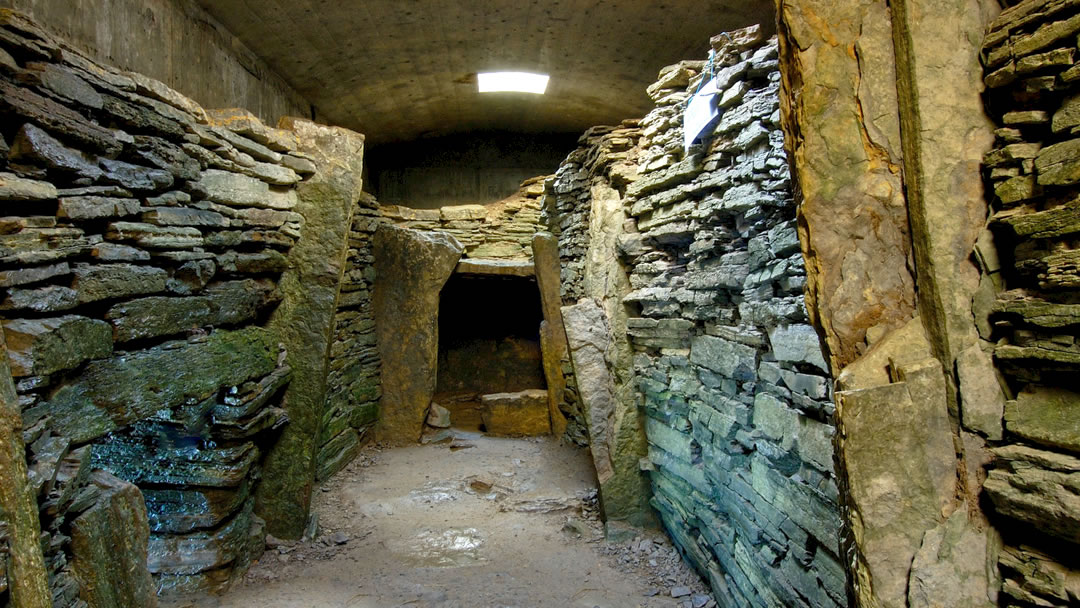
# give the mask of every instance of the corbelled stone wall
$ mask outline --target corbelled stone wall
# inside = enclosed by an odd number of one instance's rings
[[[550,183],[545,209],[549,225],[559,237],[564,302],[602,302],[619,293],[618,306],[604,306],[614,345],[622,338],[632,354],[623,371],[609,349],[606,363],[616,387],[625,373],[642,409],[654,507],[685,556],[711,581],[717,602],[723,606],[845,605],[845,572],[839,546],[840,516],[833,463],[830,379],[817,334],[808,324],[803,298],[806,275],[795,222],[795,207],[779,118],[779,79],[776,39],[764,40],[756,27],[714,38],[721,116],[704,142],[684,155],[682,121],[687,102],[701,82],[705,61],[687,61],[663,69],[649,92],[658,107],[641,120],[589,131]],[[596,437],[595,407],[579,368],[581,404],[567,409],[572,428],[587,427],[595,459],[598,439],[618,448],[634,430],[609,424],[607,436]],[[610,275],[597,276],[597,268],[610,248],[629,281],[622,292]],[[576,311],[579,305],[564,308],[573,352]],[[610,212],[603,202],[613,191],[619,213]],[[614,232],[613,247],[604,244]]]
[[[310,223],[300,212],[309,201],[359,194],[359,163],[337,162],[332,171],[322,171],[327,159],[308,155],[356,145],[349,135],[302,121],[289,122],[290,130],[272,129],[240,110],[209,111],[157,81],[98,64],[14,12],[0,11],[0,195],[5,210],[0,225],[0,316],[23,423],[31,485],[38,501],[54,606],[153,606],[155,591],[219,590],[262,550],[265,532],[254,508],[263,455],[287,420],[283,395],[293,376],[279,333],[268,329],[268,319],[295,300],[283,282]],[[334,174],[355,187],[337,188]]]
[[[627,204],[641,234],[624,249],[635,289],[626,300],[640,306],[641,317],[630,321],[629,332],[636,349],[635,366],[646,410],[655,506],[691,561],[710,578],[718,603],[730,606],[843,606],[845,577],[839,550],[838,496],[832,457],[832,411],[829,376],[816,333],[807,323],[802,293],[806,279],[795,223],[795,207],[779,121],[779,78],[776,39],[765,41],[754,28],[714,38],[721,117],[706,145],[683,158],[681,125],[685,104],[701,77],[693,64],[667,67],[649,93],[659,106],[645,118],[640,178],[628,188]]]
[[[578,140],[579,147],[568,155],[554,176],[545,182],[546,194],[543,200],[542,220],[557,238],[560,271],[559,286],[563,304],[573,305],[587,295],[585,281],[590,240],[590,228],[593,224],[593,182],[607,192],[622,192],[637,173],[637,148],[641,133],[637,120],[626,120],[618,127],[599,126],[589,130]],[[589,444],[588,419],[582,405],[574,376],[574,370],[569,351],[557,362],[566,386],[557,407],[567,418],[566,438],[580,445]],[[597,217],[596,228],[603,228],[603,220]],[[592,290],[603,292],[603,284]],[[619,268],[619,272],[625,275],[627,270]]]
[[[985,174],[993,188],[990,224],[977,249],[986,288],[978,294],[976,316],[986,357],[991,356],[1006,385],[1007,401],[996,391],[986,394],[962,392],[964,423],[983,430],[992,441],[993,462],[984,486],[995,524],[1002,530],[1004,547],[996,560],[1003,580],[1002,605],[1074,606],[1080,599],[1080,565],[1075,561],[1080,540],[1080,485],[1080,395],[1075,377],[1080,367],[1080,254],[1076,238],[1080,228],[1080,80],[1076,45],[1080,8],[1068,2],[1028,1],[1002,12],[990,27],[982,48],[988,113],[997,123],[995,147],[984,159]]]

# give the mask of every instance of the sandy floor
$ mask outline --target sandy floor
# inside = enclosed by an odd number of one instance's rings
[[[628,608],[714,605],[699,582],[660,535],[648,535],[616,546],[603,542],[595,512],[595,483],[587,452],[545,439],[500,439],[459,432],[455,443],[370,451],[328,482],[315,498],[321,533],[314,542],[273,544],[243,580],[224,596],[169,601],[162,606],[244,608],[528,607]]]

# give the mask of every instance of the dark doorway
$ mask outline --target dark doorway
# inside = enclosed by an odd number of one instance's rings
[[[453,274],[442,290],[440,303],[438,368],[435,401],[450,410],[453,426],[465,430],[484,430],[480,412],[480,397],[485,394],[510,393],[532,389],[546,389],[539,333],[542,316],[539,292],[534,277]]]

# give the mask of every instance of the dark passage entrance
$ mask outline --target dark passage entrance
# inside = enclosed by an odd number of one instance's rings
[[[435,401],[450,410],[453,427],[465,430],[484,430],[480,409],[481,396],[498,393],[513,393],[530,389],[547,389],[543,371],[539,332],[542,316],[539,293],[534,277],[476,275],[455,273],[441,291],[439,322],[439,345],[437,383]]]

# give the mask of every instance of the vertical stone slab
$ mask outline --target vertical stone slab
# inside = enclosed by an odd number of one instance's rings
[[[552,432],[556,437],[560,437],[566,432],[567,420],[558,407],[564,397],[566,387],[560,361],[569,354],[561,309],[560,262],[558,252],[558,242],[552,234],[542,232],[533,236],[532,246],[535,274],[540,294],[542,311],[544,319],[540,333],[544,372],[547,385],[549,408]]]
[[[336,307],[348,246],[348,233],[355,204],[360,195],[364,136],[341,128],[324,126],[302,119],[284,118],[280,126],[297,134],[300,150],[315,159],[317,174],[297,187],[298,203],[296,209],[304,218],[300,239],[289,255],[289,268],[283,275],[279,286],[284,298],[270,320],[269,328],[278,334],[287,351],[287,363],[297,371],[285,394],[284,403],[290,421],[267,457],[264,474],[256,495],[256,511],[266,522],[269,533],[281,538],[300,538],[306,525],[315,475],[317,440],[326,399],[326,381]]]
[[[71,527],[72,570],[80,585],[80,597],[92,608],[110,608],[120,606],[127,608],[153,608],[157,606],[156,586],[148,567],[148,555],[149,527],[144,499],[138,487],[102,472],[96,473],[94,482],[104,490],[104,495],[87,511],[74,520]]]
[[[610,343],[610,337],[606,318],[602,309],[594,300],[584,299],[574,305],[562,307],[568,343],[581,400],[587,417],[591,452],[601,489],[601,499],[605,499],[603,487],[615,474],[611,458],[611,440],[614,432],[613,421],[615,406],[615,387],[605,359]]]
[[[651,492],[647,479],[639,470],[644,431],[637,419],[637,412],[627,391],[634,387],[620,387],[616,372],[610,368],[615,347],[606,313],[596,300],[585,298],[576,305],[561,307],[578,390],[588,423],[589,443],[600,486],[600,495],[605,522],[622,522],[636,526],[655,525],[647,504]]]
[[[914,315],[915,294],[907,213],[901,176],[901,153],[890,18],[886,1],[838,2],[831,0],[777,0],[782,81],[781,114],[797,192],[801,191],[799,231],[807,268],[806,304],[813,324],[823,332],[833,374],[863,354],[868,337],[900,327]]]
[[[975,344],[978,337],[972,317],[972,296],[979,286],[979,272],[970,255],[985,224],[988,208],[981,172],[982,159],[994,144],[994,125],[984,112],[982,72],[979,56],[982,42],[977,34],[982,33],[1000,10],[997,0],[895,0],[891,3],[906,189],[917,273],[918,308],[935,355],[947,371],[952,369],[959,353]],[[950,389],[950,410],[955,420],[959,418],[954,390]]]
[[[952,509],[956,490],[956,471],[952,430],[945,406],[945,390],[943,372],[934,358],[901,367],[901,381],[877,387],[837,393],[838,417],[837,459],[843,484],[847,491],[847,515],[855,558],[851,564],[856,607],[906,608],[909,582],[913,560],[923,543],[925,534],[938,526]]]
[[[37,501],[32,488],[28,483],[25,448],[22,437],[23,425],[15,387],[10,371],[8,351],[3,331],[0,331],[0,512],[7,524],[9,552],[7,571],[10,598],[13,608],[51,608],[52,604],[39,536],[41,532]]]
[[[382,361],[381,380],[383,388],[376,436],[380,442],[401,445],[419,441],[426,413],[435,390],[438,354],[438,317],[441,289],[454,270],[465,247],[451,235],[439,232],[424,232],[382,224],[375,233],[373,246],[376,274],[373,296],[377,342]]]
[[[628,339],[628,312],[623,300],[633,289],[630,284],[628,271],[620,257],[618,244],[625,231],[627,217],[622,195],[607,179],[594,179],[590,189],[590,207],[585,271],[583,285],[586,297],[594,299],[602,309],[609,340],[605,355],[614,388],[614,408],[610,417],[611,433],[609,448],[614,475],[606,484],[605,515],[609,521],[616,520],[639,526],[656,525],[649,502],[652,492],[648,478],[640,470],[638,462],[649,454],[643,419],[637,405],[637,387],[633,372],[633,351]]]

